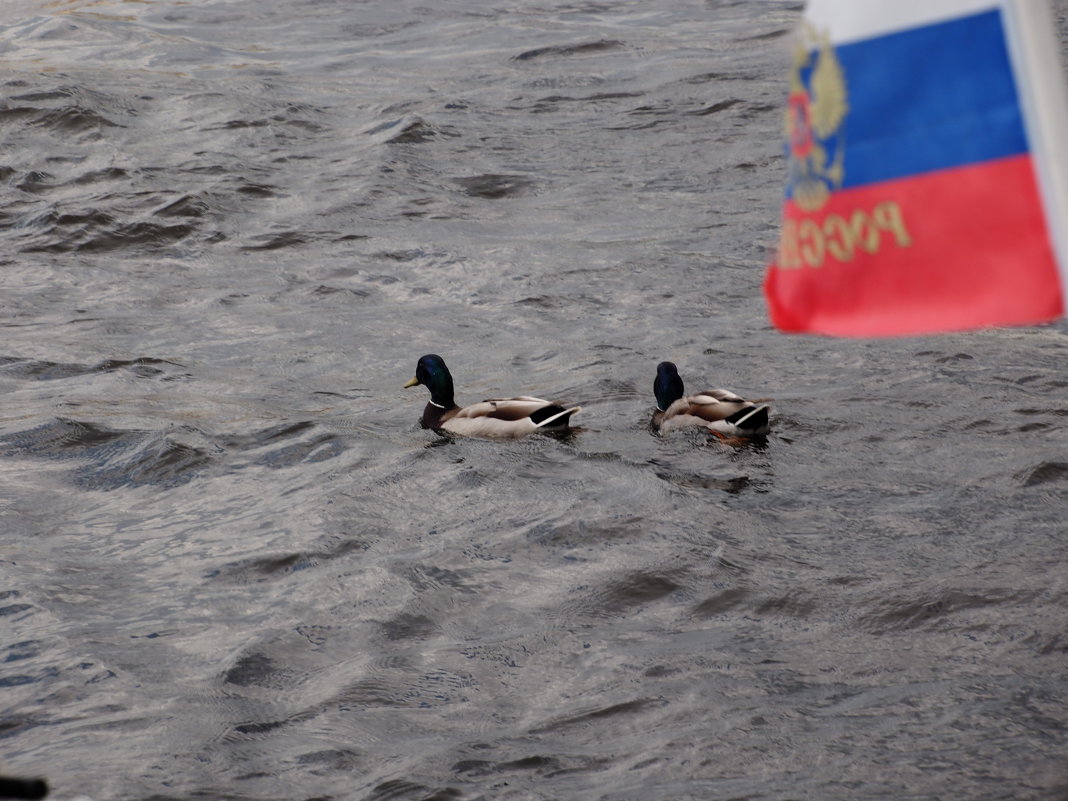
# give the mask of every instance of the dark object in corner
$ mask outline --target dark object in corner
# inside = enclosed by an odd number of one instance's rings
[[[0,799],[43,799],[49,791],[46,781],[42,779],[23,779],[0,776]]]

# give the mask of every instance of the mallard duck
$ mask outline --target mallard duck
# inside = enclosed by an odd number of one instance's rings
[[[716,434],[735,436],[749,436],[765,434],[769,428],[769,406],[745,400],[729,390],[711,389],[689,396],[684,396],[684,385],[675,364],[665,361],[658,365],[656,378],[653,386],[657,404],[652,421],[653,427],[663,433],[679,428],[698,426],[703,427]]]
[[[516,438],[538,431],[568,429],[571,415],[580,411],[580,407],[565,408],[558,404],[530,396],[490,399],[462,408],[455,404],[453,378],[442,358],[434,353],[419,358],[415,376],[405,384],[405,389],[422,383],[430,390],[431,397],[422,414],[421,423],[423,427],[462,435],[499,438]]]

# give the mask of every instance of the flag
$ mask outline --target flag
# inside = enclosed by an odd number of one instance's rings
[[[1064,315],[1068,268],[1068,126],[1062,73],[1049,10],[1041,0],[809,0],[798,36],[786,109],[787,184],[779,246],[763,285],[771,320],[780,330],[844,336],[893,336],[1046,322]]]

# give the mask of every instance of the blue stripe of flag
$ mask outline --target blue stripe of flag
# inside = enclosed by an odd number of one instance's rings
[[[840,46],[836,51],[844,72],[850,110],[838,134],[845,145],[844,188],[868,184],[1025,153],[1029,150],[1023,120],[1006,44],[1000,10],[987,12]]]

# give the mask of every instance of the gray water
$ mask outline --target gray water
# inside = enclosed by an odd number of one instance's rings
[[[6,0],[0,8],[0,322],[0,649],[0,757],[5,773],[49,778],[55,799],[642,799],[1068,799],[1066,676],[1067,325],[870,342],[784,336],[769,328],[759,286],[776,239],[782,183],[781,120],[797,2],[473,2]],[[442,353],[456,378],[459,402],[528,392],[584,406],[572,436],[503,442],[441,439],[417,426],[426,390],[401,388],[425,352]],[[711,384],[774,400],[773,434],[746,447],[648,431],[656,363],[673,359],[692,390]],[[1068,2],[1056,4],[1063,42]]]

